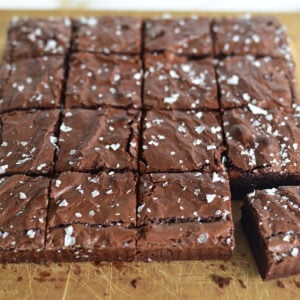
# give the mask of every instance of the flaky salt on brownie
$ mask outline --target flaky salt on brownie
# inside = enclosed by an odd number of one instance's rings
[[[254,255],[259,270],[261,275],[265,280],[288,276],[296,274],[300,272],[300,241],[299,237],[300,227],[300,188],[288,186],[276,189],[258,190],[247,196],[245,204],[242,209],[242,223]]]

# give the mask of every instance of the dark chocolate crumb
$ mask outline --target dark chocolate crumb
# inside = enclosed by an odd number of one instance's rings
[[[283,282],[279,280],[277,280],[277,286],[281,288],[285,288],[285,286]]]
[[[112,264],[117,270],[121,271],[122,270],[124,265],[123,262],[113,262]]]
[[[226,269],[224,265],[222,264],[219,266],[222,271],[225,271]]]
[[[138,280],[136,277],[134,280],[133,278],[130,282],[130,283],[132,286],[132,287],[136,289],[137,287],[137,280]]]
[[[22,281],[23,277],[21,276],[20,275],[17,279],[18,282]]]
[[[294,282],[297,288],[300,288],[300,281],[296,281],[294,278]]]
[[[43,278],[50,277],[51,275],[51,273],[47,271],[41,271],[39,274],[40,277]]]
[[[248,287],[246,286],[242,279],[238,279],[238,281],[241,287],[245,289]]]
[[[229,285],[232,279],[231,277],[224,277],[217,275],[214,274],[211,276],[213,281],[220,287],[218,288],[223,288]]]

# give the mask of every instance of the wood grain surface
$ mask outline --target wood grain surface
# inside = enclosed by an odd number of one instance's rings
[[[46,266],[29,264],[11,265],[0,265],[0,299],[120,299],[238,299],[300,299],[300,276],[289,277],[285,279],[263,282],[259,275],[251,253],[240,225],[240,215],[239,210],[241,202],[236,200],[233,205],[235,224],[236,247],[233,258],[229,262],[217,261],[191,261],[156,263],[106,263],[99,265],[88,263],[52,264]],[[158,13],[144,12],[107,12],[63,11],[0,11],[0,52],[2,52],[6,37],[6,25],[13,16],[27,16],[32,17],[93,15],[113,15],[120,14],[147,17],[158,15]],[[300,83],[300,14],[275,14],[287,27],[292,43],[293,58],[298,66],[296,73]],[[213,280],[217,275],[227,279],[227,285],[220,286]],[[198,13],[202,15],[218,16],[226,14],[216,13],[210,14],[204,13]],[[184,12],[173,15],[189,15],[192,13]]]

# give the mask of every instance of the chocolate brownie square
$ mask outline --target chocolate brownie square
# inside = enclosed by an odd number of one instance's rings
[[[140,161],[140,168],[143,173],[178,171],[199,171],[203,170],[218,171],[224,169],[221,160],[222,153],[225,149],[223,145],[222,130],[218,114],[213,112],[177,111],[148,111],[145,115],[143,127],[142,140],[142,151]]]
[[[62,88],[64,79],[64,61],[63,57],[49,57],[45,56],[32,59],[18,59],[15,63],[11,64],[3,62],[0,93],[0,111],[6,111],[18,109],[39,108],[54,108],[60,106],[60,100],[62,92]]]
[[[192,109],[219,109],[217,94],[217,86],[215,72],[212,58],[200,59],[193,59],[193,60],[168,53],[169,54],[145,54],[144,58],[145,60],[144,98],[144,104],[146,108],[167,109],[181,109],[185,110]]]
[[[56,171],[95,171],[95,169],[126,169],[137,170],[138,137],[140,113],[134,110],[120,110],[108,108],[103,108],[98,110],[76,109],[65,110],[60,128],[59,143],[59,150],[56,165]]]
[[[300,272],[300,241],[299,237],[300,229],[300,214],[299,210],[300,204],[300,190],[299,186],[281,187],[277,189],[258,190],[247,196],[245,204],[242,209],[242,223],[245,231],[262,278],[266,280],[293,275]]]
[[[159,173],[143,175],[140,180],[139,189],[139,196],[137,212],[138,222],[140,226],[137,246],[138,258],[145,260],[205,259],[227,259],[231,257],[234,244],[230,197],[229,184],[226,173],[187,173]]]
[[[277,185],[296,184],[300,182],[300,167],[299,163],[300,155],[300,130],[297,126],[297,122],[293,115],[275,109],[266,111],[256,106],[249,104],[248,107],[225,111],[223,117],[223,124],[228,148],[227,152],[229,173],[231,181],[233,194],[247,192],[254,188],[266,188],[273,187]]]
[[[71,59],[66,94],[66,107],[85,107],[89,108],[103,106],[123,107],[124,108],[130,107],[139,108],[141,105],[141,87],[142,71],[140,59],[136,56],[104,55],[100,54],[80,53],[75,53]]]
[[[27,58],[34,58],[42,56],[50,56],[54,55],[59,56],[65,56],[70,46],[71,39],[72,23],[69,18],[56,18],[52,17],[47,19],[36,18],[38,19],[29,18],[13,19],[8,30],[8,38],[6,48],[4,52],[4,60],[11,62],[17,61],[15,60],[20,57]]]
[[[103,172],[96,174],[69,172],[61,173],[57,179],[52,181],[47,236],[47,250],[53,252],[54,259],[59,261],[90,260],[102,261],[127,260],[131,260],[134,258],[136,246],[136,231],[132,228],[136,223],[136,193],[135,195],[137,176],[130,172],[116,173],[112,171],[108,173]]]
[[[123,16],[113,17],[105,16],[103,17],[87,17],[89,18],[82,17],[75,21],[75,27],[74,50],[84,52],[95,52],[109,54],[109,53],[124,54],[139,54],[141,50],[142,21],[138,18],[127,17]]]
[[[225,109],[245,106],[250,103],[266,109],[279,108],[281,107],[286,110],[290,110],[293,101],[292,82],[292,78],[291,71],[284,59],[274,59],[270,57],[266,57],[257,59],[251,56],[235,57],[228,57],[224,60],[219,62],[217,68],[218,80],[220,87],[220,96],[221,108]]]
[[[0,222],[0,259],[1,263],[14,262],[39,262],[43,256],[42,250],[44,249],[45,240],[46,220],[48,201],[48,192],[50,180],[43,177],[29,177],[22,175],[15,175],[10,177],[4,177],[0,179],[0,209],[1,213]]]
[[[169,51],[177,54],[189,56],[213,56],[213,48],[210,30],[210,19],[195,16],[190,18],[157,19],[149,19],[145,21],[144,43],[145,51],[149,52],[164,51]]]
[[[215,20],[212,29],[214,37],[214,47],[215,55],[242,55],[249,54],[257,56],[261,56],[284,57],[290,59],[290,49],[285,29],[276,18],[269,16],[255,16],[257,17],[245,16],[247,17],[235,18],[221,18]]]
[[[0,150],[0,174],[14,174],[18,173],[29,174],[48,174],[52,172],[53,168],[53,161],[55,149],[57,148],[57,137],[55,136],[59,113],[57,110],[43,110],[45,111],[16,112],[8,113],[1,115],[2,131]]]

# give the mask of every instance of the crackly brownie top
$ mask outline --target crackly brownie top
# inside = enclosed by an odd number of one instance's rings
[[[138,212],[139,223],[175,223],[181,220],[190,221],[215,221],[221,219],[231,219],[230,213],[231,209],[230,200],[229,182],[226,173],[191,173],[160,173],[148,174],[141,176],[139,185],[140,189]]]
[[[244,16],[246,17],[234,18],[224,18],[216,19],[212,28],[214,35],[214,49],[216,55],[241,55],[250,54],[258,56],[264,56],[283,57],[290,58],[290,51],[286,33],[284,28],[276,18],[268,16],[269,17],[263,17],[259,16],[253,17]]]
[[[144,104],[146,108],[167,109],[218,109],[217,87],[212,58],[200,59],[195,59],[191,60],[185,57],[172,55],[174,54],[166,53],[164,54],[145,54]]]
[[[54,227],[62,225],[79,223],[93,225],[112,225],[118,223],[125,225],[123,226],[135,225],[136,215],[136,193],[135,195],[136,178],[131,172],[121,173],[116,173],[112,171],[108,173],[103,172],[96,174],[69,172],[61,173],[58,178],[52,181],[51,196],[49,212],[49,219],[48,223],[50,227]]]
[[[18,57],[33,58],[41,56],[60,55],[65,55],[67,52],[70,45],[71,35],[71,20],[68,18],[54,18],[53,17],[46,19],[34,19],[30,18],[14,19],[10,25],[9,30],[7,47],[4,56],[7,61],[15,61]]]
[[[56,171],[90,171],[101,168],[116,169],[137,169],[138,133],[140,112],[132,110],[120,110],[107,108],[97,110],[77,109],[65,110],[60,129],[58,158],[56,164]]]
[[[12,64],[3,62],[1,81],[0,96],[0,111],[4,111],[16,109],[33,108],[50,108],[59,107],[64,77],[64,61],[63,57],[48,57],[46,56],[32,59],[20,59]]]
[[[234,169],[236,168],[241,171],[252,171],[259,174],[274,172],[281,172],[294,173],[300,171],[300,165],[298,164],[300,157],[300,130],[297,126],[296,120],[292,114],[287,114],[279,110],[274,109],[267,111],[256,106],[250,104],[242,109],[234,109],[224,112],[223,119],[224,129],[228,146],[228,156],[230,167]]]
[[[53,160],[57,139],[55,135],[59,112],[56,110],[43,110],[45,111],[19,112],[14,112],[1,115],[0,117],[2,124],[2,139],[0,147],[0,174],[28,173],[33,174],[47,174],[51,172],[53,167]]]
[[[224,60],[219,62],[217,68],[218,80],[220,85],[221,99],[220,98],[221,107],[225,109],[235,107],[240,107],[251,103],[260,107],[268,109],[275,107],[282,107],[287,110],[291,108],[293,97],[291,90],[291,81],[292,73],[284,59],[267,57],[256,59],[252,56],[246,56],[242,57],[239,56],[235,57],[228,57]]]
[[[75,53],[71,59],[66,94],[66,107],[85,107],[89,108],[102,106],[129,107],[139,108],[141,105],[141,86],[142,72],[140,59],[136,56],[112,55],[108,55],[84,53]]]
[[[149,19],[145,21],[145,41],[144,39],[145,50],[150,52],[161,51],[169,51],[178,54],[193,56],[212,56],[213,51],[211,35],[210,34],[210,19],[195,16],[190,18],[157,19]]]
[[[75,21],[76,27],[75,33],[74,48],[76,51],[89,52],[96,52],[108,54],[110,53],[125,54],[138,54],[141,50],[141,30],[142,24],[141,20],[142,19],[122,16],[114,17],[103,16],[105,17],[87,17],[89,18],[82,17]]]
[[[209,170],[222,170],[221,155],[224,149],[223,144],[221,127],[217,113],[209,112],[201,112],[189,111],[185,112],[179,111],[148,111],[145,116],[142,138],[142,155],[140,163],[141,171],[145,173],[157,172],[180,171]]]

